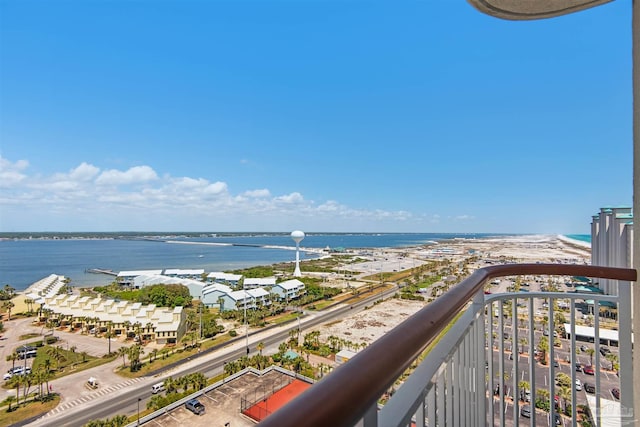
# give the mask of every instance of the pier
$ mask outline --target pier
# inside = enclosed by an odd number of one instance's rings
[[[86,273],[103,274],[105,274],[113,276],[117,276],[118,274],[115,272],[109,269],[95,268],[91,268],[85,270]]]

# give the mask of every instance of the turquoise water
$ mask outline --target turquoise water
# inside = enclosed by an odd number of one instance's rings
[[[589,243],[591,243],[591,235],[589,234],[567,234],[566,237],[575,240],[577,240]]]

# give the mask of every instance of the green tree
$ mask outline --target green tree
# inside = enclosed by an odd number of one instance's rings
[[[541,354],[540,360],[542,364],[547,364],[547,358],[546,360],[547,352],[549,349],[549,345],[548,341],[545,336],[542,336],[539,341],[537,347]]]
[[[11,311],[15,306],[15,305],[12,301],[8,300],[7,300],[2,303],[2,307],[8,314],[8,320],[11,320]]]
[[[118,356],[121,356],[123,360],[123,368],[126,367],[126,363],[125,356],[127,356],[129,352],[129,350],[128,348],[123,346],[124,347],[120,347],[117,352]]]
[[[11,353],[5,357],[8,362],[12,362],[12,369],[15,368],[15,363],[18,358],[18,355],[14,352],[15,353]]]

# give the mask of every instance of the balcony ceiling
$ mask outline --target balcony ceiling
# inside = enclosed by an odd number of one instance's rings
[[[575,12],[594,7],[610,2],[611,0],[467,0],[470,4],[483,13],[496,17],[509,20],[529,20],[550,18]]]

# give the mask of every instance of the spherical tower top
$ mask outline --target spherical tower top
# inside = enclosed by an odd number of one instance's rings
[[[291,237],[294,241],[294,242],[298,243],[304,239],[305,235],[303,231],[298,230],[291,232]]]

